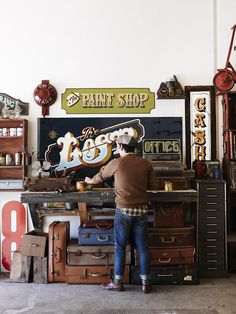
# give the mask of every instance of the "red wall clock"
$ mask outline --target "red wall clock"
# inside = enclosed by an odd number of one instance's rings
[[[33,95],[35,102],[42,107],[42,114],[44,118],[46,116],[44,115],[49,115],[49,106],[50,106],[56,101],[57,95],[56,89],[50,84],[49,85],[49,80],[42,80],[41,84],[38,85],[35,89]]]

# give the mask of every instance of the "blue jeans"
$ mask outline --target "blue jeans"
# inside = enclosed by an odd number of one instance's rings
[[[132,235],[139,253],[140,265],[140,275],[141,279],[148,279],[150,271],[149,258],[148,235],[148,229],[147,231],[148,223],[148,219],[147,215],[135,216],[129,216],[121,212],[122,211],[117,207],[115,216],[114,229],[115,235],[114,233],[115,243],[114,249],[115,255],[114,257],[115,261],[115,279],[121,279],[123,275],[124,271],[126,251],[126,246],[127,242],[130,238],[131,233]]]

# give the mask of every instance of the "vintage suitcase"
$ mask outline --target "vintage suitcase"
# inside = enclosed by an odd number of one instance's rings
[[[66,256],[66,252],[67,246],[69,242],[70,232],[70,226],[69,221],[65,221],[61,222],[59,221],[55,221],[49,225],[49,243],[48,266],[48,282],[65,282],[65,274]]]
[[[159,228],[179,228],[184,227],[184,225],[183,204],[180,202],[175,202],[171,203],[165,202],[162,202],[158,203],[154,203],[153,205],[154,217],[154,227]]]
[[[191,226],[180,228],[148,228],[149,247],[161,247],[159,248],[166,247],[177,247],[194,246],[195,242],[195,228],[192,224]]]
[[[66,282],[69,284],[105,284],[109,283],[112,279],[114,275],[114,266],[72,266],[66,265]],[[124,283],[127,284],[129,283],[129,273],[130,275],[129,265],[126,265],[125,267],[123,279]]]
[[[114,219],[97,219],[95,220],[90,220],[82,224],[83,227],[88,228],[95,228],[101,230],[106,230],[111,229],[114,225]]]
[[[150,259],[150,265],[171,265],[186,264],[190,264],[194,263],[195,259],[195,248],[193,247],[180,247],[176,248],[151,248],[149,249]],[[139,265],[139,256],[136,248],[134,253],[135,261],[135,266]]]
[[[69,243],[67,247],[67,264],[70,265],[114,265],[114,245],[98,246],[79,246],[78,243],[77,239],[72,239]],[[127,245],[126,250],[126,264],[130,264],[131,260],[131,256],[130,247],[131,246]]]
[[[84,227],[81,225],[78,230],[78,244],[81,245],[109,245],[114,244],[114,229],[115,228],[111,227],[109,229],[105,228],[88,227]]]
[[[151,266],[150,276],[150,280],[153,285],[164,284],[164,285],[181,284],[188,285],[199,284],[198,269],[197,264],[193,264],[189,265],[185,265],[167,266]],[[140,270],[139,266],[132,266],[131,269],[130,279],[130,283],[135,285],[137,284],[141,284],[140,274]]]

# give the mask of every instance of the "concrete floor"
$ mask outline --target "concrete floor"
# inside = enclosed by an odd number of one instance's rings
[[[201,279],[200,285],[165,285],[155,286],[153,293],[147,295],[143,294],[139,286],[126,285],[126,292],[114,292],[104,291],[100,286],[94,285],[70,285],[62,283],[58,284],[36,284],[12,283],[3,272],[0,277],[0,314],[7,314],[25,313],[36,314],[42,313],[73,314],[91,314],[95,313],[106,314],[207,314],[236,314],[236,274],[231,274],[229,278],[205,279]]]

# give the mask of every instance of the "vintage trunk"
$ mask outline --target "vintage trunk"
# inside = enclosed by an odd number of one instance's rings
[[[103,229],[98,229],[95,227],[91,227],[87,228],[82,226],[80,226],[78,230],[78,241],[79,245],[109,245],[114,244],[114,228],[112,227],[108,229],[107,228]]]
[[[186,264],[190,264],[194,263],[195,259],[195,248],[193,247],[180,247],[176,248],[151,248],[149,249],[150,259],[150,265],[171,265]],[[137,250],[135,250],[135,265],[139,265],[139,256]]]
[[[112,245],[100,246],[79,246],[77,242],[77,239],[72,239],[68,245],[67,250],[67,264],[70,265],[114,265],[114,246]],[[126,264],[130,264],[131,258],[130,247],[131,246],[127,245],[126,250]]]
[[[177,247],[194,246],[195,242],[195,227],[193,226],[187,226],[189,227],[177,228],[149,228],[148,233],[149,243],[149,247],[161,247],[159,248],[168,247]]]
[[[97,219],[95,220],[90,220],[82,224],[83,227],[86,228],[95,228],[99,230],[107,230],[111,229],[114,225],[114,219]]]
[[[69,284],[105,284],[109,283],[112,279],[114,275],[114,266],[72,266],[66,265],[66,282]],[[125,284],[129,284],[129,265],[126,265],[125,268],[123,279]]]
[[[154,203],[153,205],[154,217],[154,227],[157,228],[180,228],[184,227],[183,205],[181,202],[165,203],[167,202],[165,202],[162,202],[158,203]]]
[[[49,227],[49,241],[48,274],[48,282],[65,282],[65,272],[66,258],[67,246],[69,242],[70,232],[70,228],[69,221],[62,222],[58,221],[54,221]]]
[[[150,276],[150,280],[153,285],[164,284],[164,285],[173,284],[181,284],[188,285],[199,284],[198,269],[197,264],[192,264],[191,265],[187,265],[165,266],[151,266]],[[139,266],[131,266],[131,284],[141,284],[140,274],[140,270]]]

